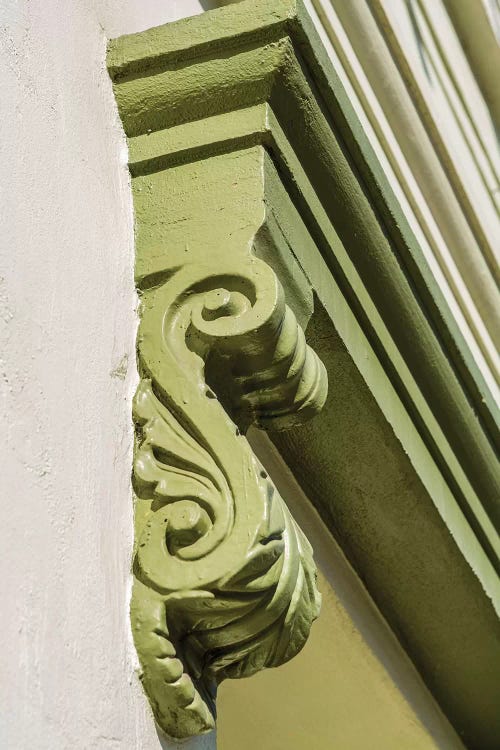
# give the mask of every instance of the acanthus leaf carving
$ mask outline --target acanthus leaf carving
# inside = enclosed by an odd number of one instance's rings
[[[320,605],[311,548],[243,434],[250,423],[286,429],[318,412],[326,397],[327,382],[324,367],[307,344],[293,313],[285,304],[283,289],[270,266],[251,255],[233,267],[226,263],[223,269],[187,263],[160,286],[144,291],[138,343],[141,380],[133,404],[137,435],[134,469],[134,485],[139,503],[132,603],[133,634],[143,671],[142,680],[161,728],[176,738],[208,731],[214,726],[216,685],[224,678],[248,676],[261,669],[283,663],[301,650]]]

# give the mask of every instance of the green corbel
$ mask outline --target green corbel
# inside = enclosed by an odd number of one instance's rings
[[[210,160],[138,178],[134,186],[138,219],[138,270],[140,274],[141,322],[138,337],[140,383],[133,406],[137,435],[133,481],[137,493],[135,575],[132,605],[133,631],[143,670],[143,682],[160,725],[171,736],[185,736],[209,730],[214,726],[216,685],[225,677],[243,677],[290,659],[302,646],[320,606],[310,548],[243,435],[250,424],[286,429],[316,413],[326,398],[326,375],[322,365],[308,346],[274,271],[253,253],[251,217],[263,200],[257,193],[260,156],[252,149],[232,159]]]
[[[154,52],[156,30],[111,44],[110,63],[121,113],[128,135],[136,222],[136,275],[141,319],[137,341],[140,382],[134,401],[136,435],[133,480],[136,495],[134,577],[131,612],[133,634],[142,669],[142,680],[160,727],[170,736],[184,737],[208,731],[214,727],[216,687],[224,677],[244,677],[289,660],[300,650],[318,613],[320,601],[310,546],[244,437],[249,425],[286,430],[310,418],[323,406],[327,390],[326,370],[306,342],[301,325],[310,313],[311,291],[301,271],[283,266],[283,278],[299,273],[286,295],[276,272],[258,254],[258,245],[265,246],[266,207],[264,191],[264,152],[252,132],[243,148],[196,147],[202,134],[231,139],[235,128],[247,131],[255,124],[236,112],[232,123],[198,120],[157,132],[167,75],[147,77],[134,55],[143,42]],[[142,115],[138,124],[135,99],[124,105],[121,92],[130,84],[113,72],[113,58],[123,53],[133,66],[132,80],[138,87]],[[179,104],[179,120],[189,119],[189,109]],[[267,117],[265,108],[255,108],[255,122]],[[173,98],[167,93],[169,118],[176,107]],[[271,53],[270,70],[276,63],[278,51]],[[131,131],[128,118],[136,123]]]
[[[315,413],[326,399],[325,369],[306,344],[293,312],[286,306],[282,288],[274,272],[248,248],[228,245],[225,251],[208,258],[204,247],[186,249],[186,260],[143,292],[138,345],[141,381],[133,404],[137,436],[134,466],[134,485],[137,493],[135,575],[132,603],[132,628],[143,671],[143,682],[160,725],[170,735],[180,737],[210,730],[214,726],[216,686],[223,678],[248,676],[265,667],[277,666],[291,658],[303,645],[320,606],[310,548],[243,435],[249,425],[289,427]]]

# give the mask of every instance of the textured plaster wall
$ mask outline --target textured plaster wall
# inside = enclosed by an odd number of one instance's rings
[[[135,672],[135,658],[128,631],[132,506],[129,482],[132,442],[130,403],[135,383],[134,340],[136,322],[133,277],[133,222],[124,143],[105,66],[105,39],[200,11],[200,2],[157,0],[0,0],[0,162],[2,166],[0,205],[2,229],[0,243],[0,429],[2,434],[0,528],[1,625],[0,684],[0,746],[3,750],[126,749],[162,747]],[[187,750],[204,750],[214,746],[213,737],[182,745]]]

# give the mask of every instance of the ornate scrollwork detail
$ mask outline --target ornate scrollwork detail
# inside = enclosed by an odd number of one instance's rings
[[[208,731],[214,726],[216,685],[225,677],[242,677],[289,660],[303,645],[320,607],[311,548],[243,435],[250,423],[284,429],[317,413],[327,396],[325,368],[307,344],[273,271],[263,262],[253,257],[219,274],[199,265],[185,265],[164,284],[144,293],[142,320],[138,337],[141,378],[134,405],[137,440],[134,467],[134,484],[140,506],[137,512],[138,535],[134,563],[135,581],[132,602],[133,632],[143,671],[142,679],[161,727],[170,735],[180,737]]]

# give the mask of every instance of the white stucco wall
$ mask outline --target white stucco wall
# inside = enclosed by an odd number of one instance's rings
[[[126,164],[126,150],[105,66],[106,37],[138,30],[201,10],[198,0],[42,0],[1,0],[0,5],[0,160],[1,166],[0,312],[1,530],[0,563],[1,567],[0,742],[1,750],[126,749],[145,748],[153,750],[161,746],[137,677],[128,624],[132,507],[129,482],[132,442],[130,403],[135,384],[134,339],[136,322],[133,277],[133,219]],[[214,747],[212,737],[182,745],[188,750]]]

